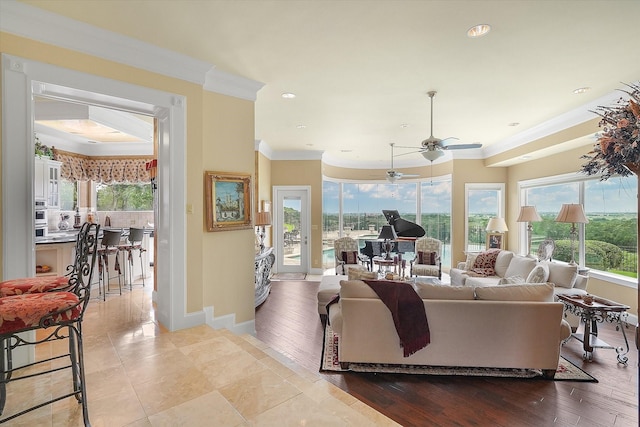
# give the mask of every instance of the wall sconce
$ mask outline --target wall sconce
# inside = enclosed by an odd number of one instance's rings
[[[572,223],[570,234],[571,250],[571,260],[568,265],[576,265],[575,258],[575,252],[574,243],[577,237],[576,223],[580,223],[584,224],[589,222],[585,215],[582,204],[563,204],[559,213],[555,221],[563,223]]]
[[[535,206],[521,206],[520,213],[516,221],[519,222],[527,222],[527,257],[531,256],[531,251],[532,228],[533,228],[531,222],[538,222],[542,221],[542,219],[536,210]]]
[[[260,247],[261,253],[264,249],[264,239],[266,235],[265,227],[271,225],[272,221],[271,214],[270,212],[257,212],[256,216],[255,225],[257,228],[257,234],[259,238]]]

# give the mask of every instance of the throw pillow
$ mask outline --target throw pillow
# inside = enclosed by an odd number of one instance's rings
[[[371,298],[378,299],[378,296],[373,289],[369,286],[362,280],[340,280],[340,298]]]
[[[549,271],[549,275],[548,280],[556,284],[556,286],[566,288],[573,288],[576,282],[577,277],[578,273],[578,265],[572,266],[567,264],[563,264],[551,262],[546,263]]]
[[[536,265],[536,261],[535,259],[517,255],[514,255],[510,262],[504,277],[520,276],[526,278]]]
[[[523,277],[519,276],[513,276],[511,277],[505,277],[501,279],[498,283],[500,285],[517,284],[521,284],[525,283],[525,279]]]
[[[436,263],[436,252],[428,251],[424,252],[420,251],[418,253],[418,264],[433,265],[437,264]]]
[[[341,260],[347,264],[357,264],[358,262],[358,256],[356,251],[343,251],[341,254]]]
[[[372,272],[364,270],[352,268],[348,268],[348,280],[361,280],[365,279],[369,280],[378,278],[378,276],[377,272]]]
[[[419,296],[423,299],[433,299],[456,300],[474,300],[474,291],[473,287],[461,286],[438,285],[421,282],[416,282],[416,289]]]
[[[548,267],[544,264],[537,264],[531,271],[526,280],[527,283],[546,283],[549,277],[549,272]]]
[[[499,249],[491,249],[479,253],[476,258],[472,269],[470,270],[475,273],[486,276],[490,276],[495,274],[495,265],[497,257],[501,250]]]
[[[475,289],[476,298],[480,300],[505,301],[522,301],[545,302],[554,302],[554,288],[553,284],[547,283],[529,284],[477,287]]]
[[[467,256],[465,263],[464,270],[468,271],[472,269],[474,265],[476,258],[478,254],[476,253],[468,253]]]

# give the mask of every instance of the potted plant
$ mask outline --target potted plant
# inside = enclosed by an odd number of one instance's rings
[[[39,140],[38,136],[34,134],[35,146],[35,156],[39,158],[47,158],[52,159],[53,157],[53,150],[49,147],[45,145]]]

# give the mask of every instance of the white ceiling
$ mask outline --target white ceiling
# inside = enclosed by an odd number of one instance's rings
[[[325,162],[384,168],[389,164],[390,142],[400,146],[418,146],[429,134],[429,90],[437,90],[434,113],[434,135],[441,138],[456,136],[460,143],[483,143],[483,148],[467,155],[487,157],[542,132],[551,120],[569,112],[588,112],[589,106],[608,98],[626,82],[640,81],[640,50],[637,43],[640,1],[382,1],[327,0],[269,1],[114,1],[30,0],[26,3],[216,65],[218,69],[264,83],[256,103],[256,139],[266,142],[274,154],[304,151],[323,152]],[[478,39],[467,38],[466,29],[480,23],[491,24],[491,33]],[[398,167],[428,163],[419,154],[398,157]],[[579,87],[592,88],[579,96],[572,92]],[[283,92],[296,93],[296,99],[282,99]],[[561,120],[552,122],[558,131]]]

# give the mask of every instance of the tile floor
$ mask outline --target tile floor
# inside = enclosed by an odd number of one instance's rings
[[[108,295],[106,302],[95,298],[90,303],[83,322],[84,346],[89,415],[93,427],[110,426],[299,426],[326,425],[335,426],[389,426],[397,424],[320,377],[318,373],[305,370],[250,335],[237,336],[227,330],[215,330],[205,325],[169,333],[156,323],[150,290],[154,286],[147,281],[146,288],[138,285],[131,291],[124,291],[122,296]],[[40,397],[51,395],[53,389],[71,389],[70,373],[67,369],[56,373],[11,383],[7,387],[8,394],[4,416],[15,413]],[[82,426],[82,408],[73,396],[14,419],[6,424],[10,426]],[[36,357],[41,359],[64,350],[66,341],[37,345]]]

